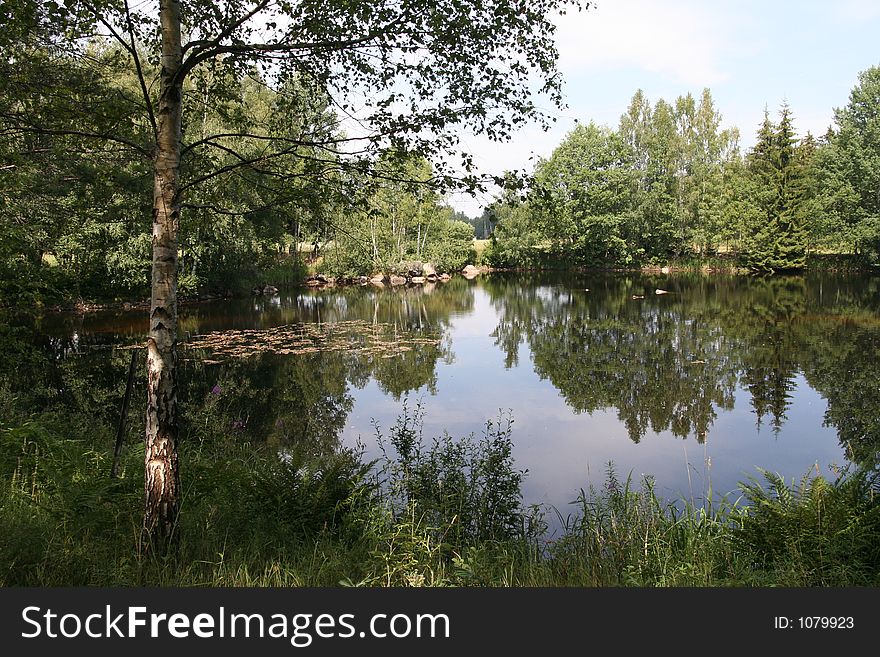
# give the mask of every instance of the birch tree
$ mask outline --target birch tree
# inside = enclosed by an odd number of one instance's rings
[[[4,101],[3,133],[29,133],[105,144],[149,163],[152,169],[152,290],[147,344],[148,402],[145,441],[144,545],[162,552],[175,542],[180,499],[176,357],[179,230],[185,218],[185,197],[206,182],[252,170],[282,178],[287,160],[306,160],[310,165],[309,174],[318,178],[343,169],[369,174],[377,152],[390,148],[423,156],[438,163],[433,183],[479,185],[470,157],[458,146],[462,132],[480,133],[502,141],[527,120],[548,125],[538,104],[561,106],[561,79],[556,67],[553,15],[589,4],[576,0],[226,0],[159,0],[153,3],[124,0],[7,0],[1,4],[5,64],[25,77],[38,52],[59,66],[73,61],[96,75],[79,83],[83,103],[72,112],[51,112],[52,94]],[[201,98],[229,95],[244,78],[253,78],[277,91],[294,79],[325,92],[337,119],[336,129],[276,135],[242,125],[241,130],[202,135],[197,100],[191,120],[187,114],[188,89],[201,84]],[[122,97],[129,111],[110,122],[99,122],[101,70],[91,49],[110,44],[120,53],[111,64],[129,68],[137,78],[137,90]],[[196,154],[212,150],[225,154],[224,163],[211,171],[187,168]],[[292,102],[277,111],[296,112]]]

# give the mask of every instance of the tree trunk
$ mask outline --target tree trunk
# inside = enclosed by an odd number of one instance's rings
[[[160,0],[160,22],[162,39],[161,84],[157,118],[158,129],[154,171],[152,294],[147,358],[148,396],[145,441],[145,499],[143,537],[143,548],[163,555],[177,540],[176,525],[179,507],[180,484],[177,441],[178,437],[177,415],[176,354],[178,235],[180,204],[177,194],[180,156],[182,83],[176,76],[182,60],[179,0]]]

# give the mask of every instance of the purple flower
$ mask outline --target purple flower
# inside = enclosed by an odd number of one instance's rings
[[[211,390],[210,393],[213,395],[218,395],[220,394],[222,390],[219,384],[215,384]]]
[[[232,423],[232,428],[235,430],[239,430],[244,429],[245,425],[246,427],[246,422],[242,420],[238,419],[239,420],[234,420]]]

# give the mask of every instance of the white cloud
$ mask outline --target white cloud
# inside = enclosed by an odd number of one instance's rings
[[[507,170],[515,170],[531,172],[539,157],[548,157],[568,132],[574,125],[572,121],[561,119],[546,132],[536,125],[529,125],[520,129],[509,142],[496,142],[484,136],[462,135],[462,148],[473,156],[475,165],[482,174],[501,175]],[[473,197],[466,194],[454,194],[447,200],[453,208],[464,212],[470,216],[478,216],[484,207],[492,202],[495,187],[489,192]]]
[[[847,0],[837,5],[838,13],[838,17],[847,21],[856,21],[858,22],[880,18],[880,3],[876,0]]]
[[[730,52],[741,52],[750,46],[734,39],[733,30],[739,19],[723,4],[676,0],[661,2],[650,0],[600,0],[596,7],[584,12],[569,14],[559,19],[558,43],[560,52],[560,67],[570,79],[573,73],[608,71],[631,67],[666,76],[690,86],[709,86],[726,80],[730,75],[720,62]]]

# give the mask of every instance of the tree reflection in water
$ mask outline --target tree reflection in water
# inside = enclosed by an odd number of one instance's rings
[[[357,322],[388,342],[411,340],[409,349],[358,353],[355,349],[293,354],[259,353],[243,358],[214,359],[193,349],[181,349],[183,435],[186,440],[206,440],[214,436],[279,447],[297,445],[314,451],[335,450],[358,391],[374,380],[381,392],[398,402],[414,390],[438,393],[438,365],[455,367],[455,318],[473,314],[475,293],[488,297],[495,317],[492,337],[507,369],[518,368],[522,345],[527,346],[536,375],[556,387],[575,414],[613,409],[633,442],[640,442],[650,430],[706,441],[721,413],[733,410],[738,391],[747,393],[756,424],[779,432],[787,421],[798,376],[827,400],[826,424],[835,428],[848,457],[862,465],[877,466],[880,437],[878,372],[880,368],[880,294],[877,277],[830,274],[765,278],[711,276],[505,274],[500,273],[470,281],[458,278],[444,285],[380,290],[359,287],[288,292],[271,303],[264,299],[194,305],[182,308],[180,327],[191,339],[215,331],[278,327],[297,323],[330,327],[341,322]],[[86,315],[47,315],[40,320],[0,324],[5,350],[0,358],[6,422],[14,415],[63,409],[81,414],[98,436],[112,433],[125,383],[128,355],[113,345],[132,344],[143,335],[144,318],[136,313],[109,312]],[[143,430],[144,390],[135,389],[127,439],[137,443]],[[493,386],[495,373],[486,370],[479,385]],[[473,418],[476,430],[486,418]],[[514,417],[531,409],[512,409]]]

